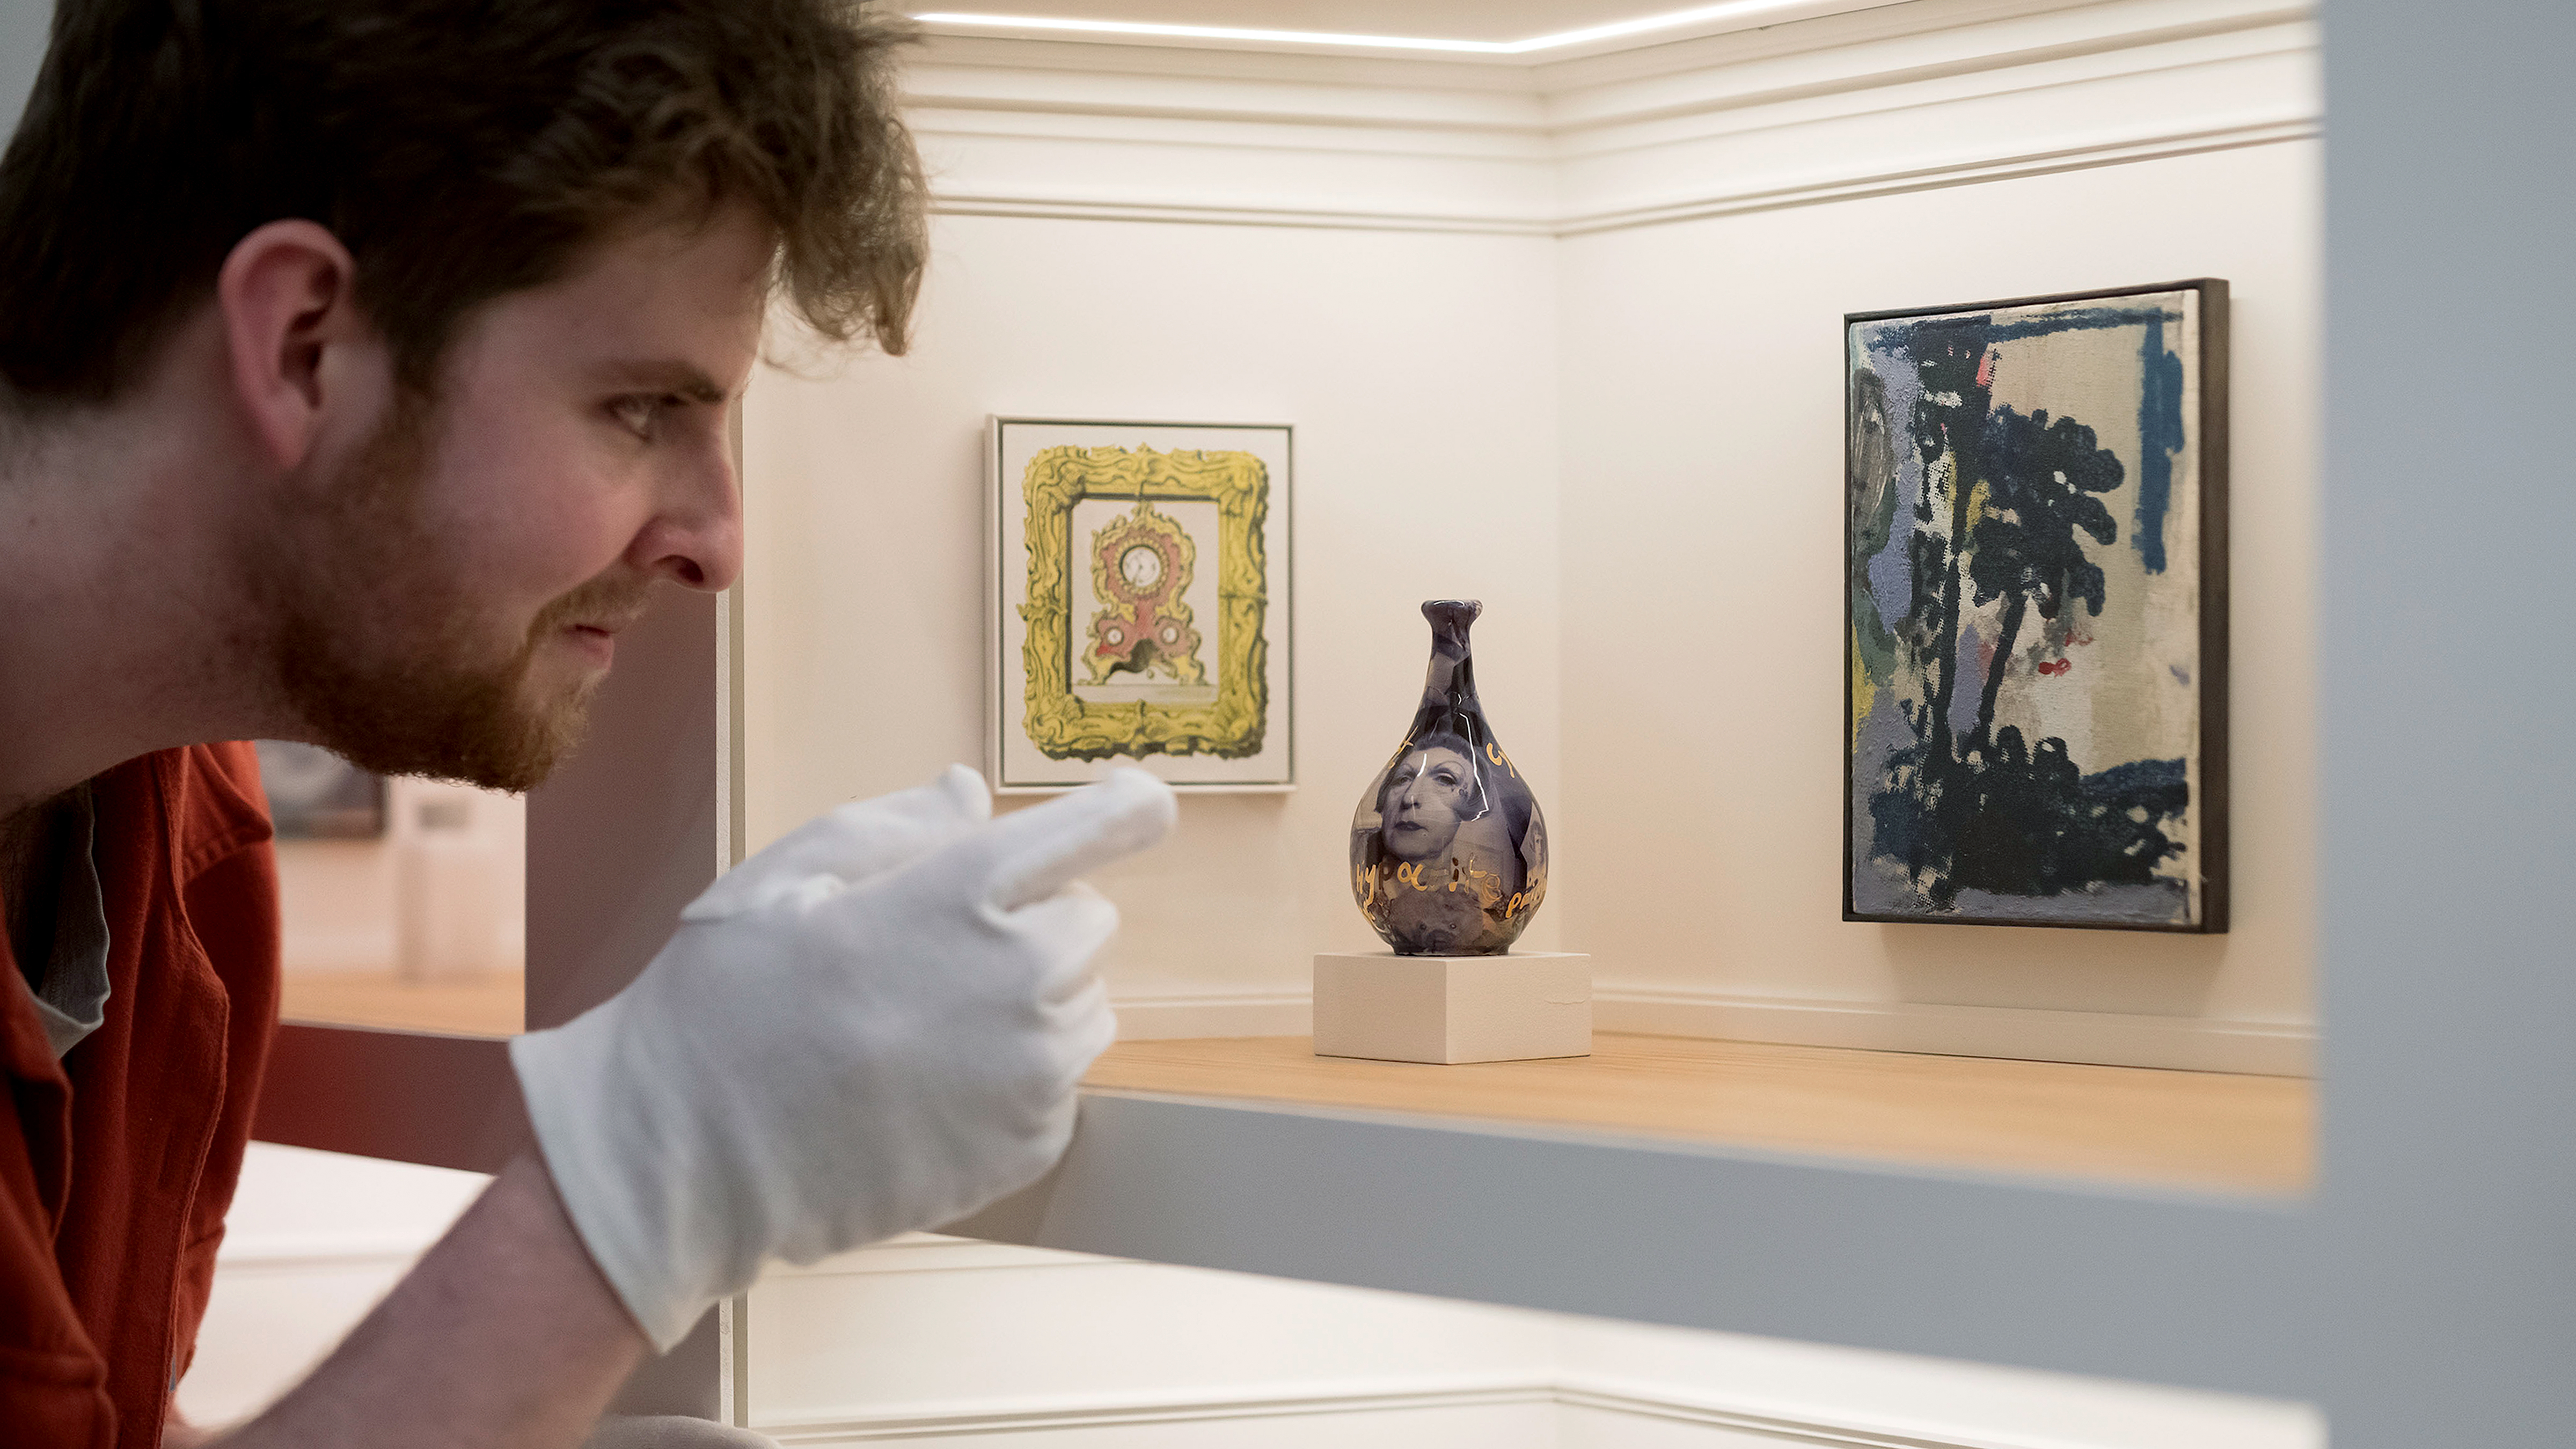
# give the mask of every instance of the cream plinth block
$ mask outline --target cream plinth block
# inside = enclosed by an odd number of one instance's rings
[[[1480,956],[1406,956],[1377,952],[1319,954],[1314,961],[1314,1050],[1317,1055],[1448,1064],[1590,1055],[1592,1018],[1590,957],[1584,953],[1535,952]]]

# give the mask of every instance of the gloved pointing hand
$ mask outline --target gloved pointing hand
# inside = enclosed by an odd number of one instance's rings
[[[1073,877],[1160,840],[1176,815],[1171,789],[1140,771],[1120,770],[1099,784],[993,821],[982,778],[954,766],[937,783],[829,812],[735,868],[684,911],[673,939],[626,990],[565,1026],[516,1038],[510,1048],[544,1157],[571,1218],[599,1267],[658,1349],[668,1351],[713,1301],[744,1288],[768,1256],[801,1264],[898,1233],[948,1223],[1042,1176],[1069,1143],[1078,1079],[1115,1035],[1114,1017],[1089,962],[1116,927],[1116,909]]]

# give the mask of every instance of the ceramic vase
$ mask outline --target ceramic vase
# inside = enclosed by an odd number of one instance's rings
[[[1473,600],[1433,600],[1421,606],[1431,628],[1431,655],[1421,703],[1406,737],[1359,803],[1351,834],[1352,878],[1356,901],[1373,928],[1401,955],[1486,955],[1507,952],[1544,898],[1548,866],[1545,825],[1530,787],[1494,736],[1476,695],[1469,632],[1482,607]]]

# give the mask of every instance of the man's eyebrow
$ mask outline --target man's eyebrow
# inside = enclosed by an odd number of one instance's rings
[[[726,400],[726,390],[695,365],[675,359],[638,359],[611,362],[599,369],[602,380],[611,386],[675,394],[701,404],[717,404]]]

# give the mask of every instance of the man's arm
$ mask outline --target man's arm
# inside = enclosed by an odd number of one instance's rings
[[[611,1396],[648,1355],[648,1341],[599,1272],[568,1219],[547,1170],[532,1154],[518,1157],[402,1282],[305,1381],[252,1422],[212,1442],[224,1449],[339,1449],[363,1444],[373,1449],[548,1449],[580,1443]]]
[[[447,1236],[311,1377],[253,1423],[218,1441],[229,1449],[365,1445],[369,1449],[535,1449],[579,1443],[611,1395],[654,1347],[676,1345],[709,1305],[748,1286],[764,1260],[810,1261],[908,1230],[945,1224],[1039,1177],[1071,1139],[1079,1077],[1115,1034],[1115,1019],[1090,960],[1116,927],[1115,909],[1072,877],[1159,840],[1176,814],[1170,788],[1135,770],[995,821],[981,778],[958,766],[927,787],[837,809],[766,848],[691,903],[669,945],[619,994],[565,1025],[514,1038],[510,1047],[540,1151],[516,1160]],[[692,1442],[624,1432],[626,1445]]]

